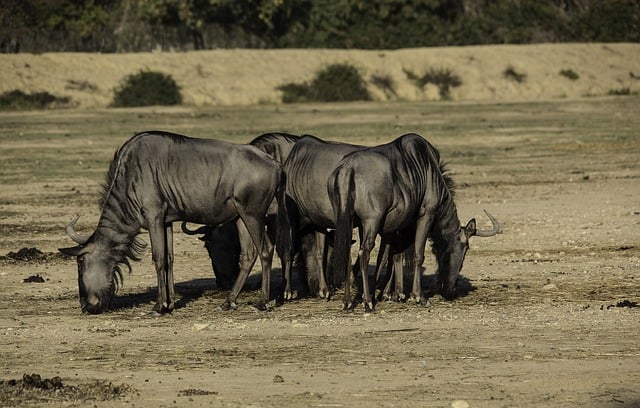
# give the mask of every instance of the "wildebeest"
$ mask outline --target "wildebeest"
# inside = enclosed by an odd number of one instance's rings
[[[143,228],[149,231],[153,260],[157,274],[158,293],[154,311],[161,313],[171,312],[175,305],[173,266],[173,221],[185,221],[216,226],[236,219],[241,248],[240,261],[240,273],[222,308],[232,308],[258,254],[262,265],[262,300],[268,302],[272,248],[264,233],[265,215],[275,195],[281,175],[281,165],[254,146],[233,144],[222,141],[192,138],[167,132],[149,131],[136,134],[117,150],[108,172],[101,205],[102,209],[97,228],[90,237],[82,237],[74,231],[76,216],[68,226],[68,234],[80,245],[59,250],[65,254],[77,257],[80,301],[82,310],[91,313],[99,313],[109,305],[122,274],[121,264],[130,267],[129,259],[139,259],[143,244],[136,238]]]
[[[205,225],[193,230],[189,229],[184,221],[181,225],[182,231],[189,235],[202,235],[199,239],[203,241],[210,258],[217,286],[222,289],[230,289],[237,278],[240,270],[239,265],[240,246],[238,236],[238,232],[234,222],[218,225]],[[299,140],[300,136],[279,132],[269,132],[256,137],[249,144],[265,152],[277,162],[282,165],[288,156],[295,143]],[[270,224],[268,215],[267,225]]]
[[[326,237],[327,229],[335,228],[335,219],[333,210],[326,187],[327,179],[345,155],[364,148],[363,146],[333,142],[327,142],[310,135],[305,135],[295,144],[283,166],[285,180],[284,187],[280,189],[281,196],[279,200],[278,217],[277,248],[283,263],[286,279],[290,276],[292,245],[300,231],[306,228],[311,228],[315,230],[318,265],[321,266],[319,276],[319,291],[321,297],[329,297],[329,288],[327,281],[324,249],[326,248]],[[342,277],[334,277],[330,283],[334,286],[342,283]],[[285,291],[285,298],[287,294],[288,287]]]
[[[360,248],[358,254],[361,271],[365,309],[370,312],[374,308],[368,282],[367,265],[378,234],[392,242],[399,235],[413,238],[413,285],[411,298],[422,304],[425,300],[422,294],[420,269],[424,259],[424,250],[427,238],[432,239],[432,248],[438,263],[437,277],[443,296],[448,299],[454,298],[456,293],[456,283],[472,236],[492,236],[498,232],[499,225],[492,216],[493,229],[487,232],[477,230],[475,219],[470,220],[465,226],[461,226],[454,201],[453,181],[440,160],[438,151],[426,140],[417,134],[406,134],[387,144],[355,151],[345,156],[328,179],[326,186],[335,216],[336,234],[334,257],[336,275],[345,277],[344,309],[352,309],[353,303],[350,293],[350,275],[347,271],[350,265],[350,243],[353,226],[360,226]]]

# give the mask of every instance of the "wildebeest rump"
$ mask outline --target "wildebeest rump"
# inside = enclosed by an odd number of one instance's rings
[[[335,216],[336,240],[334,253],[335,273],[346,278],[345,287],[344,308],[349,309],[354,306],[350,294],[350,274],[346,273],[350,265],[350,244],[352,229],[356,225],[360,227],[360,248],[358,253],[363,282],[363,293],[366,310],[374,310],[366,269],[377,234],[391,242],[397,234],[413,237],[414,258],[412,298],[421,303],[425,301],[422,294],[420,268],[424,260],[424,247],[429,236],[433,243],[432,247],[438,262],[438,280],[444,296],[449,299],[455,297],[455,286],[469,244],[468,240],[472,235],[487,236],[496,235],[499,227],[496,220],[490,216],[494,226],[491,232],[477,231],[475,218],[462,227],[458,218],[454,198],[452,181],[439,158],[439,152],[427,141],[418,134],[406,134],[387,144],[355,151],[345,156],[328,179],[326,186]]]
[[[81,237],[74,231],[75,217],[67,228],[68,234],[80,245],[61,249],[63,253],[77,257],[80,300],[83,311],[98,313],[108,306],[117,286],[122,264],[129,266],[129,259],[139,259],[142,243],[136,238],[142,229],[148,229],[158,284],[158,295],[154,310],[161,313],[173,311],[174,306],[173,249],[173,221],[185,221],[216,226],[236,219],[241,244],[240,273],[222,308],[232,308],[258,253],[262,264],[262,293],[264,302],[268,301],[272,250],[271,244],[264,234],[265,214],[274,197],[281,175],[281,168],[279,164],[254,146],[233,144],[215,140],[197,139],[166,132],[151,131],[136,134],[116,152],[108,173],[102,201],[102,210],[97,228],[90,237]]]

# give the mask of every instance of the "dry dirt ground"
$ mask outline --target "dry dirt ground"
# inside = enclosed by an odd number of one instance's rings
[[[0,229],[0,406],[254,407],[463,406],[479,407],[534,406],[640,407],[640,155],[640,99],[632,97],[525,103],[385,103],[235,108],[161,108],[0,113]],[[299,299],[264,313],[254,310],[249,303],[258,297],[259,275],[254,272],[235,312],[216,310],[226,294],[216,289],[205,250],[195,238],[175,233],[178,306],[171,316],[150,316],[156,283],[149,252],[132,269],[111,311],[97,316],[80,314],[74,261],[57,255],[55,248],[72,245],[63,228],[74,213],[82,214],[78,229],[88,233],[98,220],[97,193],[113,151],[136,130],[158,128],[245,142],[263,131],[279,129],[334,139],[372,144],[385,142],[407,131],[418,131],[431,139],[449,162],[458,185],[456,204],[463,223],[475,216],[483,227],[489,226],[481,211],[486,208],[500,220],[504,231],[495,238],[473,238],[460,281],[470,292],[451,303],[434,295],[428,309],[411,304],[379,303],[374,314],[341,312],[339,300]],[[425,284],[433,274],[433,260],[427,255]]]

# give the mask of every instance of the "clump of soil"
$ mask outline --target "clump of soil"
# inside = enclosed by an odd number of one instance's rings
[[[31,248],[25,248],[27,247],[21,249],[16,252],[10,251],[12,252],[7,253],[6,257],[11,259],[23,261],[27,261],[40,260],[44,258],[45,254],[41,251],[35,247]]]
[[[64,255],[58,253],[48,252],[46,253],[34,247],[30,248],[25,247],[21,249],[16,252],[10,251],[5,255],[0,257],[0,261],[5,261],[9,260],[12,261],[35,262],[46,262],[54,258],[59,257],[63,257]]]
[[[640,305],[636,302],[625,299],[625,300],[617,302],[615,305],[608,305],[607,308],[608,309],[615,307],[622,308],[633,308],[640,307]]]
[[[41,276],[39,274],[35,274],[23,279],[23,283],[44,283],[45,281],[45,279]]]
[[[130,393],[134,390],[127,384],[116,385],[102,380],[94,380],[74,385],[65,385],[60,377],[44,378],[38,374],[24,374],[21,380],[12,379],[8,380],[0,380],[0,401],[6,406],[22,406],[27,403],[80,401],[93,400],[104,401],[117,399]]]
[[[181,390],[178,394],[178,396],[195,396],[212,395],[216,395],[219,393],[215,391],[210,391],[192,388],[188,388],[188,389]]]

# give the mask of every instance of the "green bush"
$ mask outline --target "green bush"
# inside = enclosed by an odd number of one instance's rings
[[[571,69],[563,69],[559,71],[559,73],[560,75],[566,78],[574,81],[578,79],[579,79],[579,75],[574,71]]]
[[[608,95],[623,96],[631,95],[632,93],[630,88],[628,87],[624,87],[616,89],[611,89],[608,91]]]
[[[17,110],[42,109],[61,107],[70,104],[70,97],[58,97],[46,92],[40,92],[29,94],[27,94],[19,90],[14,90],[0,94],[0,109]]]
[[[112,106],[117,107],[129,107],[159,105],[177,105],[182,103],[182,98],[179,87],[170,75],[166,75],[160,72],[146,71],[140,71],[139,73],[130,75],[125,78],[117,89],[116,88]]]
[[[324,102],[356,101],[367,100],[371,99],[364,80],[356,68],[349,64],[333,64],[317,72],[311,83],[291,83],[279,86],[277,89],[283,92],[282,102],[286,103],[311,101]]]
[[[414,83],[418,88],[422,89],[426,85],[430,83],[438,87],[440,96],[443,99],[448,99],[450,95],[450,89],[462,85],[462,79],[449,68],[430,68],[421,77],[409,70],[403,69],[408,79]]]
[[[527,75],[524,73],[520,73],[515,70],[512,66],[508,66],[503,72],[503,76],[508,79],[516,81],[518,83],[522,83],[526,81],[526,79]]]

